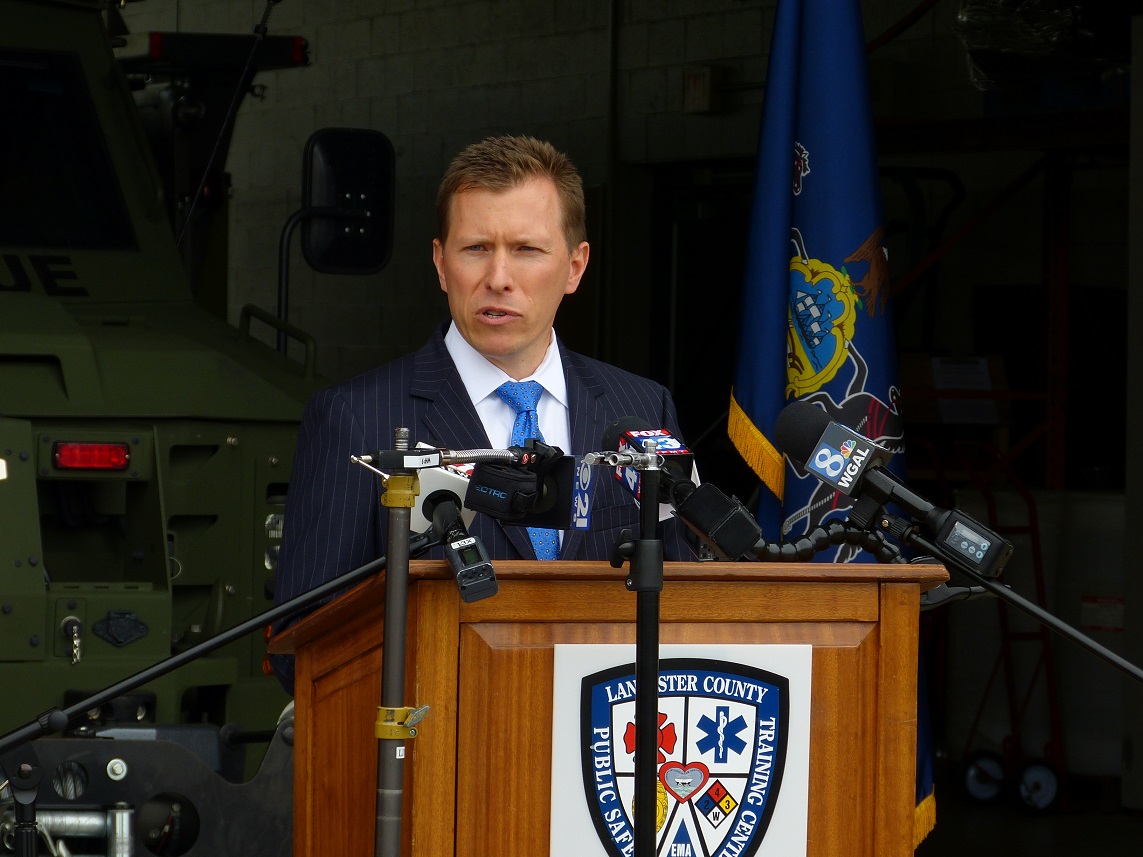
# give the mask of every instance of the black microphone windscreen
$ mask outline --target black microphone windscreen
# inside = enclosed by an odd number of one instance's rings
[[[460,519],[460,500],[449,492],[441,491],[434,495],[435,500],[432,509],[432,523],[434,532],[438,538],[454,527]]]
[[[809,402],[803,401],[795,401],[784,407],[775,421],[774,432],[775,446],[799,466],[805,465],[814,452],[816,444],[832,420],[823,409]]]
[[[633,431],[649,430],[655,428],[638,417],[626,416],[617,419],[605,428],[602,438],[602,448],[610,452],[618,449],[620,439],[625,432]]]
[[[454,491],[446,489],[435,489],[421,500],[421,511],[435,523],[437,516],[437,511],[440,506],[452,504],[455,509],[455,514],[459,516],[463,501]]]

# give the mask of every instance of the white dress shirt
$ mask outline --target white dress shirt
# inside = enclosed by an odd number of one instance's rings
[[[476,351],[463,337],[454,324],[450,325],[445,337],[445,344],[485,429],[492,447],[498,449],[507,448],[511,442],[512,428],[516,418],[515,410],[498,396],[496,389],[507,381],[537,381],[544,389],[537,406],[538,421],[545,443],[558,448],[570,455],[570,423],[567,388],[561,358],[553,332],[544,359],[533,374],[525,378],[512,378]]]

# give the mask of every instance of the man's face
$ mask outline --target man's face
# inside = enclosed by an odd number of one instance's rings
[[[588,260],[589,247],[585,241],[569,251],[564,235],[558,195],[554,184],[546,178],[534,178],[500,193],[477,188],[455,194],[450,203],[449,232],[446,240],[434,239],[434,261],[442,290],[447,294],[450,312],[459,331],[477,351],[516,380],[529,376],[538,367],[550,342],[550,329],[563,296],[576,291]]]

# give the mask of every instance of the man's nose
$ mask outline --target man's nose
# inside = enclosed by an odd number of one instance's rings
[[[489,288],[500,291],[511,288],[514,283],[510,254],[506,251],[498,249],[490,257],[486,279],[486,283]]]

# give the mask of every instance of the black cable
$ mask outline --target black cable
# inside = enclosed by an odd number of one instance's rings
[[[824,527],[819,526],[809,533],[793,542],[780,542],[774,543],[761,540],[754,547],[755,559],[765,562],[805,562],[813,558],[817,553],[835,545],[846,544],[859,546],[876,557],[879,563],[907,563],[899,547],[891,543],[881,532],[862,529],[846,522],[833,521]]]

